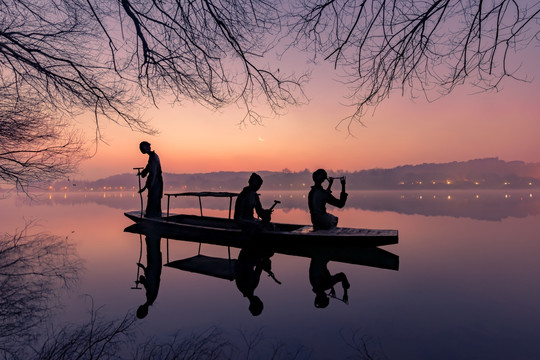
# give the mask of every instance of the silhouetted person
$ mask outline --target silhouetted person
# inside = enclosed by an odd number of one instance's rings
[[[252,173],[248,181],[248,186],[244,187],[243,189],[236,199],[235,206],[234,218],[238,225],[244,230],[253,231],[261,230],[265,224],[270,222],[272,210],[268,209],[263,209],[257,192],[262,185],[263,181],[261,177],[256,173]],[[261,220],[256,219],[254,216],[255,211]]]
[[[139,319],[146,317],[148,313],[148,309],[155,301],[158,295],[162,265],[162,255],[160,247],[161,243],[161,236],[147,235],[145,239],[147,255],[147,265],[145,266],[139,263],[137,265],[143,269],[144,275],[140,276],[139,281],[144,287],[146,291],[146,302],[138,308],[136,314]]]
[[[163,184],[162,171],[159,157],[155,152],[151,150],[151,144],[143,140],[139,145],[141,153],[148,154],[149,158],[146,167],[141,172],[141,176],[144,177],[148,176],[145,186],[138,192],[142,193],[144,190],[148,190],[148,197],[145,215],[147,217],[162,217],[161,204],[161,200],[163,196]]]
[[[314,183],[308,195],[308,204],[311,216],[311,220],[313,225],[314,230],[330,229],[336,227],[338,222],[338,218],[331,214],[327,213],[326,204],[329,204],[340,208],[344,207],[348,195],[345,191],[345,178],[341,179],[342,188],[339,199],[333,196],[331,192],[331,187],[333,182],[333,178],[328,179],[327,172],[323,169],[318,169],[312,175]],[[322,188],[322,183],[327,179],[329,183],[327,189]]]
[[[270,258],[273,254],[273,252],[256,248],[243,248],[240,252],[237,260],[235,264],[235,282],[237,287],[243,295],[245,297],[249,299],[249,310],[253,316],[257,316],[262,313],[264,306],[260,298],[253,293],[259,284],[261,274],[263,270],[273,275],[271,271],[271,262]]]
[[[346,303],[348,302],[348,289],[351,287],[345,274],[341,272],[331,276],[331,274],[327,267],[329,260],[323,256],[311,258],[309,270],[309,279],[312,289],[315,294],[315,299],[314,304],[316,308],[326,308],[329,303],[329,297],[325,291],[330,290],[330,295],[335,297],[335,291],[334,287],[336,284],[341,282],[344,292],[342,300]]]

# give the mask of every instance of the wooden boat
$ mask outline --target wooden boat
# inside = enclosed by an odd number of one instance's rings
[[[334,247],[371,247],[398,244],[398,230],[381,230],[354,228],[346,228],[340,227],[328,230],[320,230],[314,231],[312,226],[308,225],[273,223],[263,230],[254,234],[243,231],[230,217],[233,197],[238,194],[217,192],[191,193],[165,194],[168,198],[167,205],[167,213],[164,217],[152,218],[143,217],[140,211],[125,212],[125,216],[142,226],[142,231],[158,231],[162,237],[192,241],[197,241],[201,239],[218,239],[218,245],[225,244],[240,248],[252,241],[255,236],[257,242],[274,246],[293,244],[297,246],[321,246],[330,245]],[[170,200],[171,196],[199,196],[201,215],[175,215],[169,213]],[[201,197],[229,197],[229,218],[223,218],[203,216]]]

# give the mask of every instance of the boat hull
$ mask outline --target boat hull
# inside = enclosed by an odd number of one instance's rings
[[[125,212],[125,215],[138,224],[141,232],[147,231],[158,232],[161,237],[190,241],[198,241],[205,238],[205,242],[241,248],[254,241],[273,246],[285,245],[306,246],[359,247],[371,247],[398,244],[398,230],[383,230],[348,228],[337,228],[329,230],[322,230],[314,231],[312,226],[304,225],[272,223],[272,229],[265,229],[255,233],[242,231],[233,220],[223,218],[189,215],[173,215],[157,218],[150,218],[142,217],[140,211]]]

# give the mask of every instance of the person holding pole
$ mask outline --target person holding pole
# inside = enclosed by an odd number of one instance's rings
[[[312,175],[314,182],[308,196],[308,204],[314,230],[321,230],[330,229],[336,227],[338,222],[338,218],[331,214],[327,213],[326,204],[330,204],[339,208],[344,208],[348,195],[345,191],[345,177],[340,177],[342,188],[339,199],[333,196],[331,192],[331,187],[333,182],[333,178],[328,178],[327,173],[324,169],[318,169]],[[327,179],[329,183],[327,189],[322,188],[322,183]]]
[[[146,141],[142,141],[139,146],[141,153],[148,154],[149,158],[146,167],[139,173],[143,178],[147,177],[145,186],[139,190],[141,194],[144,190],[148,190],[148,196],[145,217],[162,217],[161,202],[163,195],[163,184],[162,171],[159,157],[155,152],[151,150],[151,144]]]

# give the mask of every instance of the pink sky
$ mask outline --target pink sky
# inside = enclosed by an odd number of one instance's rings
[[[472,94],[474,90],[470,88],[459,88],[452,94],[430,103],[422,98],[413,100],[397,91],[365,118],[365,128],[357,124],[353,129],[353,136],[348,136],[346,128],[336,129],[339,120],[348,115],[351,109],[343,106],[345,89],[333,80],[324,69],[316,69],[306,92],[311,100],[309,104],[291,109],[281,117],[267,119],[263,125],[237,126],[244,113],[234,107],[215,112],[187,103],[173,107],[167,105],[148,109],[148,116],[161,134],[154,136],[147,136],[113,124],[103,124],[102,129],[108,144],[100,144],[97,155],[82,164],[78,178],[95,179],[132,171],[133,167],[144,166],[148,158],[138,151],[139,141],[148,140],[159,155],[165,172],[184,173],[245,170],[249,171],[289,169],[293,171],[318,168],[356,170],[375,168],[389,168],[400,165],[467,160],[488,157],[498,157],[503,160],[522,160],[528,162],[540,162],[540,108],[539,104],[540,84],[540,70],[535,63],[539,55],[534,56],[528,56],[522,72],[534,81],[526,83],[507,79],[503,84],[503,90],[497,93]],[[87,126],[91,134],[90,121]]]

